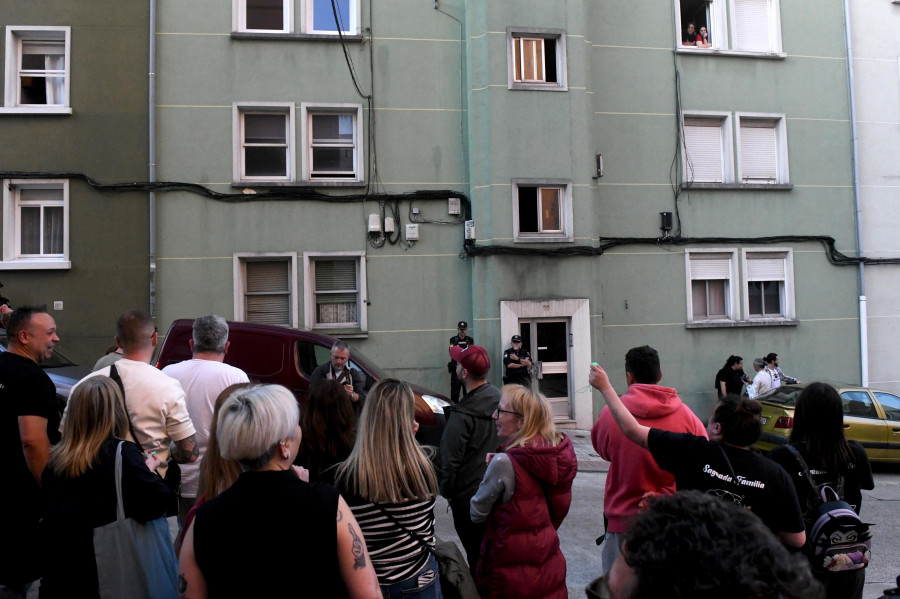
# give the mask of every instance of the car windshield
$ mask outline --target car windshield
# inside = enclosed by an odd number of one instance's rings
[[[794,406],[801,390],[797,388],[780,388],[758,398],[760,401],[764,401],[768,403],[776,404],[786,406]]]

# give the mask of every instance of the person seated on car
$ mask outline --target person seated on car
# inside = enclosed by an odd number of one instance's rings
[[[223,458],[237,461],[243,470],[237,481],[220,495],[200,506],[184,540],[179,561],[180,595],[191,598],[213,596],[246,597],[271,597],[284,595],[285,589],[300,588],[305,597],[341,597],[380,599],[381,593],[358,523],[339,492],[329,485],[304,482],[306,472],[291,465],[301,443],[298,405],[292,393],[281,385],[257,385],[235,391],[223,404],[217,420],[217,438]]]
[[[750,448],[759,438],[761,431],[760,415],[763,407],[757,400],[728,395],[718,402],[707,424],[708,439],[688,433],[674,433],[641,425],[626,408],[611,385],[607,374],[600,366],[591,365],[590,384],[602,392],[615,421],[628,439],[649,451],[659,467],[674,474],[678,490],[694,489],[704,491],[753,511],[789,548],[800,549],[806,542],[805,527],[793,483],[784,470]]]

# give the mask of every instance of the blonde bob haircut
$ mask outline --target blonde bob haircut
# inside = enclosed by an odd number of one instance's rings
[[[556,430],[552,414],[552,410],[549,402],[543,394],[534,391],[521,385],[510,384],[502,386],[501,395],[507,397],[509,410],[521,415],[516,417],[522,420],[522,427],[509,438],[505,445],[506,449],[527,445],[538,436],[542,439],[541,444],[558,445],[562,439],[562,435]]]
[[[122,402],[122,395],[116,382],[105,376],[94,376],[86,379],[76,386],[68,401],[68,407],[63,427],[61,441],[51,449],[48,465],[56,475],[74,478],[83,474],[95,464],[102,444],[108,438],[124,439],[128,433],[128,418]]]
[[[222,458],[237,461],[244,471],[257,470],[268,464],[275,449],[281,441],[296,438],[299,421],[299,408],[293,394],[283,386],[271,384],[267,385],[256,385],[236,390],[225,401],[218,416],[216,435]]]
[[[379,381],[368,393],[358,424],[356,441],[350,455],[337,470],[336,487],[347,489],[372,502],[396,504],[413,500],[429,500],[438,494],[437,478],[430,460],[414,438],[415,411],[415,397],[409,385],[402,381],[390,378]]]

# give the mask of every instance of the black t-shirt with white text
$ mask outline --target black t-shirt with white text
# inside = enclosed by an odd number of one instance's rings
[[[648,439],[648,447],[659,467],[675,475],[677,490],[699,490],[750,509],[774,532],[800,532],[806,530],[794,486],[785,470],[755,451],[733,447],[687,433],[674,433],[651,428]]]

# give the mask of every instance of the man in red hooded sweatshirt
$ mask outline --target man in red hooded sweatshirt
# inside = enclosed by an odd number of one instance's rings
[[[639,504],[646,493],[659,493],[672,494],[675,490],[675,476],[659,468],[648,450],[628,441],[612,417],[608,407],[604,407],[591,431],[593,447],[603,459],[610,462],[604,494],[604,518],[606,522],[606,534],[602,545],[601,568],[603,575],[607,574],[618,554],[621,540],[639,509]],[[680,399],[674,389],[658,385],[662,375],[658,352],[649,345],[630,349],[626,354],[625,365],[628,390],[620,399],[641,424],[673,432],[686,432],[707,438],[706,427]]]

